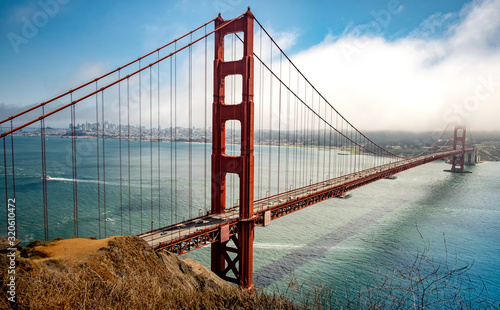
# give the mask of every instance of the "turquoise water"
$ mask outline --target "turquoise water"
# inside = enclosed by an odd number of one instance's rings
[[[204,168],[205,145],[199,144],[193,145],[193,180],[190,186],[188,179],[188,147],[186,143],[177,143],[176,149],[169,143],[160,144],[160,163],[158,159],[158,144],[154,143],[134,141],[121,143],[121,156],[122,166],[120,170],[120,142],[116,140],[105,140],[87,139],[77,139],[76,155],[78,190],[78,235],[84,237],[91,236],[102,237],[125,234],[137,234],[150,230],[152,220],[155,228],[166,226],[197,215],[209,208],[210,193],[207,186],[203,186],[205,177]],[[44,238],[43,227],[43,201],[42,162],[40,148],[40,137],[14,137],[16,198],[18,226],[18,236],[24,242]],[[49,239],[60,237],[68,238],[76,235],[74,229],[72,156],[71,139],[55,137],[46,137],[46,175],[51,176],[47,181],[47,188]],[[7,139],[7,147],[8,199],[13,197],[10,139]],[[207,176],[209,179],[210,157],[210,146],[207,146]],[[0,193],[5,196],[5,183],[1,182]],[[0,231],[5,231],[5,222],[0,221]],[[3,178],[5,169],[3,164],[0,171]],[[189,187],[192,193],[189,198]]]
[[[300,283],[340,288],[347,282],[364,285],[375,275],[374,266],[397,265],[400,260],[413,259],[415,255],[424,253],[443,266],[471,266],[467,274],[474,285],[485,284],[490,298],[500,300],[500,241],[499,237],[500,207],[500,163],[484,163],[468,168],[471,174],[453,174],[442,172],[450,166],[442,162],[434,162],[399,174],[397,180],[382,180],[353,191],[350,199],[332,199],[272,222],[270,226],[256,228],[254,244],[254,281],[258,287],[286,289],[291,272]],[[120,182],[119,155],[119,141],[109,139],[104,142],[106,170],[102,168],[102,140],[77,139],[79,236],[107,236],[123,234],[136,234],[150,229],[152,220],[155,228],[206,212],[210,202],[210,190],[204,181],[209,175],[211,145],[192,144],[193,180],[190,186],[187,162],[189,156],[187,144],[177,142],[177,156],[170,161],[170,151],[174,155],[173,144],[142,142],[142,155],[137,141],[130,142],[130,153],[127,142],[122,142],[122,182]],[[40,137],[15,137],[16,205],[19,238],[25,243],[35,239],[43,239],[43,218]],[[47,137],[47,174],[53,178],[47,181],[49,209],[50,239],[60,236],[67,238],[74,235],[72,182],[71,139]],[[269,180],[275,190],[275,165],[266,161],[270,148],[256,146],[255,158],[265,168],[256,167],[255,180],[262,180],[262,186],[255,189],[256,197],[265,196]],[[210,247],[186,254],[209,266]],[[237,203],[236,192],[237,182],[233,179],[228,189],[228,204]],[[7,151],[8,197],[12,198],[10,155]],[[0,194],[5,196],[5,182],[0,183]],[[106,201],[103,196],[104,171],[106,180]],[[128,176],[128,154],[130,155],[130,186]],[[5,231],[6,221],[0,221],[0,230]],[[100,182],[95,178],[99,161]],[[394,249],[396,257],[387,253],[387,249]],[[5,176],[3,163],[0,168],[0,175]],[[101,152],[98,159],[96,154],[97,146]],[[158,162],[158,147],[162,161]],[[144,164],[141,172],[139,166],[140,161]],[[287,175],[292,183],[293,174]],[[290,148],[290,155],[297,150]],[[290,156],[290,168],[294,164]],[[330,175],[341,172],[329,171]],[[7,150],[11,147],[7,139]]]
[[[470,267],[466,275],[476,289],[481,289],[483,281],[488,291],[486,295],[492,299],[500,299],[500,240],[499,236],[500,204],[500,163],[484,163],[468,168],[472,174],[453,174],[442,172],[450,166],[438,161],[399,174],[397,180],[382,180],[353,191],[350,199],[332,199],[272,222],[270,226],[256,229],[254,248],[254,280],[257,286],[286,290],[292,273],[299,283],[316,287],[325,286],[334,289],[344,288],[346,282],[363,285],[379,274],[373,270],[375,266],[395,265],[413,262],[418,254],[427,254],[440,266]],[[209,265],[209,249],[201,249],[188,255]],[[388,255],[388,249],[395,254]]]

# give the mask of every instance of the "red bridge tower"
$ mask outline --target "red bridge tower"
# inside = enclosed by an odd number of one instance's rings
[[[253,270],[254,211],[253,207],[254,195],[254,105],[253,101],[254,83],[253,40],[253,15],[249,10],[240,18],[233,21],[225,21],[219,16],[214,23],[216,29],[227,23],[228,24],[215,32],[214,89],[213,114],[212,177],[212,186],[211,209],[212,214],[225,214],[225,190],[226,176],[229,172],[239,175],[239,199],[240,203],[237,235],[233,235],[231,238],[237,248],[228,247],[229,237],[229,225],[222,227],[220,233],[220,241],[212,244],[211,269],[222,278],[236,283],[245,288],[253,288],[252,274]],[[238,120],[241,125],[241,156],[230,156],[225,154],[225,123],[230,120]],[[243,48],[243,55],[240,60],[230,61],[224,61],[224,37],[228,34],[242,32],[244,37]],[[225,104],[225,78],[232,75],[242,75],[242,103],[231,105]],[[229,276],[229,270],[234,274],[235,278]]]
[[[465,148],[466,130],[465,126],[459,126],[457,125],[454,130],[454,143],[453,150],[462,149],[462,154],[453,156],[452,161],[452,166],[451,171],[456,172],[464,172],[465,158]]]

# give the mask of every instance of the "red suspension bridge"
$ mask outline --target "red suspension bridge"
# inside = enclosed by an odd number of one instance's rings
[[[457,126],[450,136],[447,130],[425,151],[410,157],[398,156],[369,139],[338,112],[333,106],[307,79],[253,15],[249,10],[235,19],[223,20],[220,16],[167,44],[95,79],[1,121],[3,185],[8,216],[10,205],[15,202],[16,232],[20,239],[97,235],[101,238],[112,235],[137,234],[158,250],[167,250],[179,255],[210,244],[212,270],[223,278],[246,288],[252,288],[254,228],[269,225],[271,221],[327,199],[342,196],[354,189],[432,161],[451,158],[452,172],[463,172],[466,161],[471,162],[474,150],[466,148],[466,131],[464,126]]]

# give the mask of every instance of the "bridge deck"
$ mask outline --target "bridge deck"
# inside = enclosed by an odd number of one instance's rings
[[[254,202],[254,220],[256,226],[264,225],[271,221],[327,199],[340,196],[354,189],[420,165],[462,153],[461,149],[403,160],[368,169],[289,191],[259,200]],[[139,236],[149,243],[156,250],[164,249],[180,255],[220,240],[221,230],[230,236],[236,234],[238,229],[239,207],[234,207],[226,210],[226,214],[211,214],[140,234]],[[465,150],[468,152],[473,150]]]

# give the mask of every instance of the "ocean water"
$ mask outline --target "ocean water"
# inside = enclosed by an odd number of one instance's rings
[[[348,199],[331,199],[272,222],[270,226],[256,228],[254,244],[254,283],[261,288],[286,290],[291,275],[307,287],[321,285],[335,289],[345,287],[346,283],[367,284],[375,276],[380,276],[374,269],[414,261],[417,255],[426,255],[439,266],[458,267],[468,266],[467,276],[471,283],[479,288],[484,282],[489,298],[500,299],[500,227],[500,163],[484,163],[466,168],[473,173],[453,174],[442,172],[450,166],[442,162],[435,162],[400,173],[396,180],[382,180],[355,190]],[[135,234],[205,213],[210,203],[210,187],[205,185],[205,178],[210,179],[210,145],[192,144],[192,182],[189,182],[189,146],[184,143],[123,142],[107,140],[77,139],[77,161],[79,236],[107,236],[125,234]],[[25,244],[31,240],[44,238],[41,168],[40,137],[15,137],[15,171],[18,236]],[[49,239],[61,236],[67,238],[74,235],[73,185],[71,140],[55,137],[46,137],[47,154],[48,198]],[[271,193],[276,190],[275,173],[276,166],[272,148],[255,146],[256,167],[255,178],[262,185],[254,190],[257,198],[269,195],[267,186],[271,184]],[[0,194],[7,198],[13,198],[10,139],[6,139],[5,159],[7,166],[7,195],[4,182],[0,182]],[[289,154],[288,166],[300,168],[307,153],[294,157],[301,150],[282,148],[282,155]],[[210,267],[210,246],[185,254]],[[237,180],[229,180],[227,204],[237,204]],[[334,156],[330,176],[341,172],[342,166],[334,163],[343,160],[345,156]],[[291,184],[303,174],[290,172],[286,176]],[[315,171],[307,171],[307,180],[319,177]],[[0,220],[0,231],[6,231],[6,221]],[[5,167],[1,164],[0,175],[5,176]],[[320,162],[321,152],[312,154]],[[372,159],[368,158],[364,162],[370,164]],[[106,198],[104,194],[104,178],[106,189]]]
[[[286,291],[292,275],[298,282],[306,287],[324,287],[342,291],[347,282],[355,289],[368,284],[381,273],[374,269],[389,266],[402,268],[411,264],[424,254],[439,270],[467,267],[468,271],[461,278],[477,290],[488,289],[483,295],[493,300],[500,299],[500,226],[500,163],[488,162],[466,168],[473,173],[453,174],[442,172],[450,166],[442,162],[435,162],[400,173],[396,180],[382,180],[352,191],[350,199],[331,199],[272,222],[270,226],[256,228],[254,245],[254,281],[256,286]],[[187,254],[209,266],[209,249],[204,248]]]

